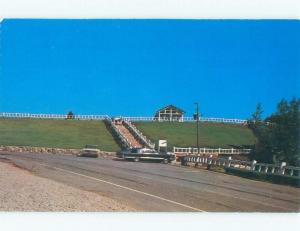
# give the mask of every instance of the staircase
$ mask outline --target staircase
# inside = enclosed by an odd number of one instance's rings
[[[153,148],[156,146],[155,145],[151,143],[151,141],[146,138],[130,121],[123,120],[122,118],[115,118],[113,119],[109,118],[105,120],[107,125],[110,129],[117,141],[123,148],[142,148],[146,147],[149,148]]]
[[[128,140],[132,147],[141,148],[145,146],[136,138],[131,133],[128,128],[125,127],[123,123],[121,124],[117,124],[115,125],[126,139]]]

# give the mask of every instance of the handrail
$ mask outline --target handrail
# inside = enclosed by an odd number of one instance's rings
[[[132,146],[132,145],[129,140],[125,137],[115,125],[112,121],[111,118],[107,118],[106,120],[109,124],[113,130],[117,135],[124,147],[125,146],[127,148],[131,148]]]
[[[146,136],[142,134],[142,132],[135,127],[130,121],[123,120],[123,122],[127,128],[137,136],[144,144],[150,148],[154,148],[155,147],[155,143],[154,145],[149,139],[148,140]]]

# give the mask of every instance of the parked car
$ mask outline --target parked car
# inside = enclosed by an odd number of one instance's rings
[[[132,160],[135,162],[137,162],[141,160],[157,160],[164,163],[170,163],[170,162],[175,160],[176,158],[175,154],[169,152],[167,153],[160,153],[155,150],[156,149],[142,148],[129,148],[131,149],[126,149],[121,151],[117,153],[117,157],[127,160]]]
[[[100,151],[97,147],[99,146],[95,145],[86,145],[84,149],[81,150],[79,154],[76,155],[79,157],[92,157],[97,158]]]

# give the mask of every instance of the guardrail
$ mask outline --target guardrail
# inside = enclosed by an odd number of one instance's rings
[[[246,171],[250,171],[259,173],[263,173],[271,175],[276,175],[287,176],[296,178],[300,179],[300,167],[290,166],[286,166],[286,162],[283,162],[279,165],[270,164],[262,163],[257,163],[257,161],[256,160],[250,161],[234,160],[230,158],[232,157],[226,158],[217,158],[210,156],[211,157],[197,156],[186,156],[184,161],[186,162],[184,163],[195,163],[195,165],[202,164],[231,168],[238,169],[242,169]]]
[[[147,139],[147,138],[141,131],[137,129],[135,125],[134,125],[129,121],[123,120],[124,125],[134,134],[134,136],[138,138],[143,144],[150,148],[154,148],[155,146],[156,145],[152,143],[151,140]]]
[[[233,149],[235,148],[227,149],[219,148],[215,149],[209,148],[199,148],[199,152],[198,153],[198,148],[193,148],[191,147],[187,148],[177,147],[173,147],[173,152],[176,154],[182,155],[197,154],[197,153],[202,154],[214,154],[235,155],[246,154],[250,154],[251,150],[252,149]]]
[[[130,121],[152,121],[167,122],[165,121],[172,122],[194,122],[196,121],[194,117],[183,117],[182,120],[175,120],[177,119],[171,120],[162,118],[158,119],[157,117],[122,117],[123,120]],[[201,117],[199,119],[200,122],[209,122],[222,123],[241,124],[247,124],[247,120],[239,119],[233,119],[219,118]]]
[[[132,147],[132,145],[128,139],[124,136],[123,135],[120,131],[115,125],[111,119],[112,118],[107,118],[105,121],[107,124],[112,130],[115,135],[119,140],[122,146],[126,148],[128,148]]]
[[[7,113],[3,112],[5,113],[0,113],[0,118],[28,118],[47,119],[66,119],[69,117],[65,114],[40,114],[22,113]],[[88,120],[104,120],[110,117],[107,115],[73,115],[75,116],[71,119]]]

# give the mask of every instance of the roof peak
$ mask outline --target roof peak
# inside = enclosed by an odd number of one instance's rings
[[[185,112],[185,111],[178,107],[172,104],[170,104],[166,106],[162,108],[161,108],[158,110],[156,111],[160,111],[163,110],[167,108],[171,108],[170,107],[174,108],[183,112]]]

